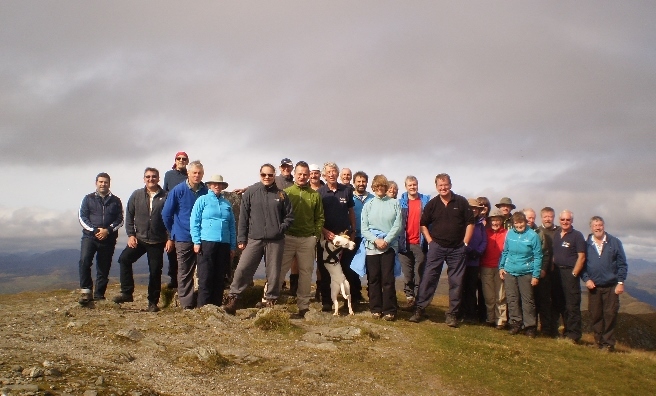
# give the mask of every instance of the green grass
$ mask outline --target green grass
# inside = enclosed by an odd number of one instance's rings
[[[422,341],[424,352],[428,357],[424,363],[450,383],[466,389],[465,394],[488,393],[510,395],[541,394],[598,394],[631,395],[651,394],[656,386],[656,367],[654,354],[649,352],[627,353],[605,353],[589,346],[572,344],[547,338],[530,339],[524,335],[510,336],[506,332],[480,326],[461,326],[458,330],[429,324],[407,330],[423,333],[415,335]]]

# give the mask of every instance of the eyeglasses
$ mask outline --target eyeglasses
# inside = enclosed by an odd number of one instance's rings
[[[260,173],[260,176],[263,178],[267,177],[271,178],[275,176],[275,174],[271,173]]]
[[[179,161],[188,161],[188,158],[182,157],[176,157],[176,160]]]
[[[145,175],[144,178],[147,179],[156,179],[160,177],[157,175]]]
[[[561,218],[560,221],[563,222],[570,222],[573,220],[571,219],[567,219]]]

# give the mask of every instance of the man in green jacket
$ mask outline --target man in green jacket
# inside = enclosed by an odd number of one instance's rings
[[[294,171],[294,185],[284,190],[291,202],[294,215],[294,220],[292,224],[286,231],[281,270],[281,274],[285,274],[290,268],[294,259],[298,261],[299,273],[297,294],[297,303],[299,311],[299,317],[303,317],[308,311],[310,298],[312,272],[314,268],[315,247],[324,223],[324,214],[321,196],[309,186],[309,165],[303,161],[299,161],[296,165]],[[284,281],[284,276],[280,276],[280,282]]]

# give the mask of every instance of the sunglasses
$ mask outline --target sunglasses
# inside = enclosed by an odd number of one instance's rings
[[[571,219],[565,219],[561,218],[560,221],[563,222],[570,222],[573,220]]]
[[[157,175],[147,175],[143,177],[146,179],[156,179],[160,177]]]
[[[271,178],[275,176],[275,174],[271,173],[260,173],[260,176],[263,178],[267,177]]]
[[[181,161],[188,161],[188,158],[182,157],[177,157],[176,160]]]

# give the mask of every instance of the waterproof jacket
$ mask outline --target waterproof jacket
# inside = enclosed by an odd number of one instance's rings
[[[212,192],[209,193],[197,199],[192,209],[190,222],[192,242],[196,245],[200,245],[202,241],[225,243],[229,243],[232,250],[236,250],[236,225],[231,203],[221,195],[219,196]]]
[[[466,258],[465,260],[466,266],[473,267],[478,267],[480,263],[480,258],[485,251],[487,246],[487,234],[483,223],[484,219],[479,217],[476,222],[472,236],[468,244],[465,248],[465,254]]]
[[[147,243],[161,243],[167,241],[167,231],[161,215],[166,199],[167,194],[161,187],[153,198],[152,203],[152,210],[150,206],[150,196],[148,190],[144,187],[133,192],[128,201],[126,209],[126,215],[125,222],[127,235],[136,237],[140,241]]]
[[[407,225],[409,205],[408,202],[409,200],[407,192],[404,192],[398,200],[400,205],[402,217],[402,221],[403,227],[400,234],[399,239],[399,252],[403,253],[407,251]],[[425,195],[418,192],[418,198],[421,202],[421,206],[422,214],[425,207],[430,200],[430,195]],[[420,229],[420,245],[425,253],[428,247],[423,234]],[[420,228],[420,225],[417,226]]]
[[[83,228],[83,238],[90,238],[95,239],[95,235],[101,227],[109,230],[108,241],[115,241],[118,236],[118,229],[123,225],[124,219],[123,207],[120,198],[110,193],[104,197],[100,196],[96,191],[85,196],[82,201],[80,206],[78,218],[80,223]]]
[[[248,239],[264,240],[265,239],[282,239],[286,230],[290,227],[294,219],[291,202],[285,192],[277,187],[275,183],[267,187],[263,183],[259,182],[247,188],[242,197],[238,229],[239,231],[237,238],[237,243],[246,243]]]
[[[628,270],[628,266],[622,243],[618,238],[606,233],[601,255],[598,252],[593,239],[593,235],[589,235],[586,242],[587,247],[586,256],[586,264],[581,274],[581,278],[585,282],[591,279],[598,287],[609,287],[626,280]]]
[[[309,237],[314,236],[319,239],[324,223],[324,215],[322,199],[318,192],[314,191],[308,184],[302,187],[295,184],[289,187],[284,190],[292,204],[294,220],[290,227],[286,230],[286,234],[297,237]]]
[[[499,270],[503,269],[511,275],[516,276],[531,274],[533,278],[540,279],[540,274],[542,262],[542,246],[538,235],[531,229],[527,226],[524,232],[519,233],[513,228],[508,230],[499,264]]]
[[[162,217],[166,228],[169,233],[169,239],[178,242],[191,242],[190,225],[190,217],[193,206],[198,198],[208,193],[207,187],[201,182],[198,190],[194,192],[189,185],[188,180],[174,187],[168,194],[162,213]]]

